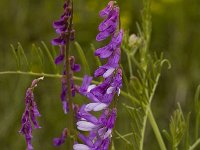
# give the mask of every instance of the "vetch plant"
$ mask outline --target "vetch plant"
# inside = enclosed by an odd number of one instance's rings
[[[53,26],[55,29],[57,34],[60,36],[52,40],[52,44],[60,47],[60,52],[59,56],[57,56],[55,60],[55,64],[59,64],[63,62],[64,62],[63,69],[62,89],[61,96],[61,100],[63,104],[63,109],[65,113],[68,113],[70,108],[72,108],[72,103],[70,102],[71,98],[71,96],[75,96],[75,88],[73,78],[73,72],[77,72],[80,71],[80,65],[76,64],[75,63],[75,59],[73,56],[69,56],[69,54],[70,48],[69,50],[70,41],[73,41],[75,37],[74,38],[75,31],[73,28],[73,1],[67,0],[64,4],[64,12],[61,16],[59,20],[54,22],[53,25]]]
[[[120,149],[143,150],[147,134],[146,126],[150,125],[155,137],[158,147],[162,150],[172,149],[173,150],[192,150],[197,149],[200,144],[199,128],[200,126],[200,109],[199,94],[200,89],[198,86],[195,96],[195,112],[188,113],[186,118],[179,103],[176,111],[172,114],[169,125],[169,131],[164,129],[162,133],[153,113],[154,111],[151,107],[162,72],[163,65],[167,64],[169,69],[171,66],[168,60],[164,58],[163,54],[159,54],[150,51],[150,45],[152,25],[151,18],[151,0],[143,0],[144,7],[142,13],[142,22],[137,24],[138,33],[129,34],[129,32],[123,30],[120,18],[120,7],[116,1],[108,1],[107,6],[100,11],[99,15],[103,20],[98,27],[99,32],[96,37],[97,42],[102,43],[108,41],[105,45],[97,49],[92,45],[93,53],[92,55],[96,61],[96,64],[86,57],[84,51],[78,42],[75,41],[74,16],[74,4],[73,0],[64,0],[63,12],[59,19],[52,23],[57,35],[51,42],[53,46],[51,50],[43,41],[41,47],[34,45],[32,47],[32,53],[31,57],[35,58],[30,60],[19,42],[16,50],[15,46],[11,45],[16,62],[17,67],[17,71],[6,71],[0,72],[0,75],[11,74],[15,74],[37,76],[43,76],[49,79],[54,78],[61,79],[61,88],[60,97],[64,114],[66,114],[66,126],[63,126],[62,132],[52,139],[53,145],[57,147],[66,144],[66,148],[70,150],[116,150]],[[32,132],[33,128],[40,128],[36,118],[40,116],[34,97],[33,91],[37,84],[42,78],[33,80],[31,87],[27,89],[25,100],[25,110],[22,116],[20,133],[24,135],[27,145],[28,150],[33,149],[32,142]],[[191,132],[190,123],[192,114],[195,122],[194,132]],[[97,68],[92,76],[90,68],[93,64]],[[85,76],[75,76],[77,72],[81,72],[84,70]],[[127,130],[123,130],[117,124],[126,126]],[[72,48],[79,57],[72,56]],[[54,49],[59,47],[59,55]],[[120,122],[120,117],[124,117],[123,123]],[[75,60],[81,61],[81,65],[77,64]],[[40,68],[35,71],[33,66]]]
[[[42,81],[44,77],[40,77],[40,78],[33,80],[33,81],[30,88],[28,88],[26,92],[25,103],[25,110],[22,117],[21,124],[22,126],[19,132],[24,135],[24,136],[26,140],[27,146],[27,150],[29,150],[33,149],[31,142],[32,136],[32,129],[33,131],[32,123],[35,129],[40,128],[42,128],[39,125],[37,119],[36,121],[36,117],[40,117],[41,116],[38,110],[36,103],[34,99],[34,95],[33,91],[37,84],[41,79]]]
[[[77,124],[77,128],[82,131],[89,131],[89,135],[87,137],[80,133],[78,135],[84,144],[76,144],[73,146],[74,150],[87,149],[100,150],[100,149],[104,150],[108,149],[111,141],[112,133],[115,124],[117,112],[116,104],[117,102],[117,97],[120,93],[120,89],[122,85],[122,72],[119,66],[119,63],[121,51],[120,47],[122,42],[123,32],[120,28],[118,31],[119,23],[119,8],[114,1],[110,1],[105,9],[104,9],[99,13],[101,17],[105,17],[105,20],[99,25],[99,29],[100,33],[97,35],[96,40],[99,41],[105,40],[107,37],[111,36],[111,41],[107,46],[100,48],[95,51],[95,55],[99,56],[101,58],[107,58],[108,60],[106,64],[98,68],[94,73],[95,77],[103,76],[104,81],[98,85],[90,85],[91,81],[92,81],[92,77],[86,76],[84,77],[82,86],[79,89],[79,93],[89,98],[91,103],[82,106],[78,112],[77,115],[78,120]],[[103,111],[99,118],[97,118],[89,112],[92,111],[96,112],[99,111]]]

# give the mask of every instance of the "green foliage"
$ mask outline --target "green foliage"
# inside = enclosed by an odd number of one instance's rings
[[[142,0],[145,8],[142,12],[142,23],[134,24],[139,20],[137,16],[141,8],[140,1],[133,1],[125,0],[121,2],[122,20],[122,24],[126,28],[130,28],[130,34],[137,29],[139,33],[134,35],[125,34],[122,47],[123,51],[121,66],[123,70],[123,87],[119,104],[119,112],[118,116],[123,117],[123,121],[118,122],[119,126],[114,133],[113,138],[112,150],[129,149],[133,149],[138,150],[145,149],[144,142],[148,143],[147,149],[154,149],[156,139],[152,138],[148,138],[151,128],[146,129],[148,118],[160,146],[164,150],[162,138],[159,133],[159,128],[163,128],[166,117],[173,107],[174,100],[173,95],[178,95],[176,101],[180,98],[176,89],[181,89],[181,100],[184,108],[194,104],[193,110],[184,117],[180,107],[174,112],[170,120],[169,128],[169,132],[165,131],[165,133],[169,139],[169,145],[173,148],[189,150],[198,150],[200,143],[199,131],[200,125],[200,104],[199,95],[200,87],[198,87],[195,97],[195,105],[191,99],[185,101],[185,95],[190,96],[196,84],[190,84],[199,82],[199,32],[197,31],[199,24],[198,18],[199,5],[199,1],[192,0],[189,6],[187,1],[152,1],[151,9],[153,13],[153,39],[150,44],[151,34],[151,28],[150,1]],[[61,69],[54,64],[54,59],[56,55],[55,47],[49,48],[43,42],[41,46],[33,45],[31,49],[26,47],[40,38],[48,41],[53,37],[51,34],[50,21],[58,15],[62,2],[49,1],[45,0],[40,2],[23,0],[14,5],[12,0],[7,1],[3,0],[0,4],[2,12],[1,16],[2,20],[1,29],[1,53],[3,57],[1,60],[1,69],[5,71],[0,73],[8,76],[1,76],[2,80],[5,78],[8,83],[1,80],[1,107],[2,111],[1,128],[0,130],[2,143],[7,143],[1,145],[1,149],[23,149],[22,140],[18,138],[17,132],[20,118],[15,118],[21,114],[23,95],[23,91],[28,83],[28,78],[13,76],[11,77],[6,74],[23,74],[37,76],[43,76],[57,78],[61,78]],[[96,34],[97,20],[96,10],[103,6],[106,2],[99,3],[89,0],[86,2],[80,0],[76,6],[77,12],[75,15],[75,28],[78,34],[76,47],[78,50],[78,54],[84,72],[88,74],[93,73],[89,66],[91,63],[96,67],[101,65],[101,61],[95,56],[96,63],[92,63],[91,59],[85,55],[81,46],[89,48],[89,44],[94,38]],[[41,90],[38,97],[43,99],[39,105],[46,113],[42,119],[49,127],[44,127],[38,141],[34,141],[38,144],[39,149],[52,149],[51,140],[64,123],[58,119],[61,114],[56,111],[52,113],[48,111],[58,106],[59,92],[56,98],[52,93],[59,89],[57,79],[54,85],[51,81],[45,89],[49,91]],[[174,69],[170,73],[166,73],[160,83],[159,81],[162,67],[164,62],[168,62],[160,53],[150,52],[149,48],[153,49],[157,48],[165,50],[165,56],[169,57]],[[11,45],[13,53],[16,63],[12,64],[12,60],[10,56],[5,43],[14,43],[17,41],[23,41],[24,49],[19,42],[16,46]],[[154,98],[160,107],[152,109],[151,105]],[[130,130],[124,133],[124,129],[126,124],[131,125]],[[154,111],[158,120],[151,119]],[[96,45],[94,44],[90,48],[94,52]],[[158,83],[163,85],[157,92]],[[81,81],[83,79],[75,76],[75,80]],[[6,71],[10,66],[13,70]],[[93,56],[92,52],[87,56]],[[89,27],[91,30],[84,30]],[[187,94],[183,95],[186,89]],[[17,69],[13,69],[14,64]],[[16,82],[12,81],[15,77]],[[188,88],[182,88],[181,85]],[[55,134],[49,134],[55,132]]]
[[[49,69],[52,70],[54,70],[55,73],[59,72],[57,71],[58,69],[54,62],[54,59],[51,52],[52,50],[49,49],[44,42],[42,42],[43,48],[43,50],[41,47],[37,46],[34,44],[32,44],[31,51],[32,53],[30,57],[28,59],[28,57],[25,53],[23,48],[19,42],[17,48],[15,48],[12,44],[11,46],[13,54],[14,54],[17,66],[16,71],[20,71],[31,72],[35,70],[35,66],[37,66],[37,69],[40,68],[40,72],[44,73],[48,71],[47,68],[48,70],[49,65],[44,63],[46,61],[51,63],[50,67],[53,67]],[[39,70],[35,71],[38,72],[38,71]],[[48,57],[45,57],[46,56]]]
[[[132,102],[131,100],[132,106],[126,105],[124,105],[131,117],[131,123],[133,135],[132,145],[136,150],[138,149],[142,150],[143,148],[143,144],[145,133],[146,123],[149,111],[151,109],[150,106],[157,87],[160,76],[162,66],[164,62],[169,62],[161,57],[159,58],[156,56],[152,58],[149,56],[148,62],[147,71],[143,71],[142,65],[138,70],[138,74],[132,77],[128,83],[129,90],[131,91],[130,93],[133,98]]]
[[[173,115],[171,117],[169,127],[170,133],[169,133],[165,130],[163,131],[167,139],[171,144],[172,150],[178,150],[178,147],[180,143],[183,138],[184,134],[186,130],[186,122],[184,118],[183,113],[179,104],[178,105],[178,109],[174,111]]]
[[[197,140],[199,136],[200,121],[200,84],[197,88],[195,95],[194,102],[195,100],[195,109],[194,107],[195,113],[195,123],[196,121],[195,126],[195,140]]]
[[[86,74],[90,75],[90,71],[91,73],[90,69],[90,65],[89,67],[88,62],[82,48],[78,42],[75,42],[75,45],[78,53],[81,60],[84,71]]]
[[[198,86],[194,97],[194,115],[193,113],[195,125],[190,128],[191,120],[191,113],[188,113],[186,119],[185,118],[181,108],[180,104],[178,104],[178,109],[174,111],[173,115],[171,117],[169,125],[169,132],[168,132],[165,130],[163,130],[164,135],[165,133],[166,138],[169,142],[171,149],[174,150],[182,149],[187,150],[193,150],[197,149],[200,143],[199,130],[200,126],[199,121],[199,100],[200,90],[200,86]],[[192,145],[190,145],[192,140],[193,141],[194,141]],[[193,135],[194,132],[194,137]]]
[[[155,54],[153,55],[149,53],[149,45],[151,33],[151,24],[150,5],[150,1],[144,1],[144,9],[142,15],[142,29],[138,26],[139,36],[133,35],[129,36],[127,31],[124,36],[124,40],[122,46],[122,48],[126,54],[128,62],[130,76],[129,80],[125,78],[125,82],[130,94],[133,98],[131,100],[132,106],[127,105],[125,104],[124,106],[127,110],[131,118],[132,136],[132,140],[127,142],[129,145],[131,144],[132,149],[139,150],[143,150],[144,139],[145,135],[145,131],[148,117],[153,128],[161,149],[165,150],[166,149],[158,128],[152,115],[151,110],[151,104],[160,78],[162,66],[163,66],[164,62],[168,62],[169,68],[171,67],[168,60],[164,59],[162,55],[159,57]],[[133,75],[133,65],[135,65],[135,70],[138,74]]]

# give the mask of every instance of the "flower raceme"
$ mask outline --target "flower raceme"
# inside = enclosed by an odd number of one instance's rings
[[[60,46],[60,55],[55,59],[55,63],[58,64],[62,63],[64,59],[65,55],[65,45],[70,43],[67,43],[67,35],[70,35],[70,40],[74,41],[74,35],[75,31],[74,29],[70,27],[70,21],[72,18],[72,8],[69,0],[66,0],[63,7],[64,8],[64,12],[61,16],[59,20],[58,20],[53,23],[53,27],[54,27],[57,34],[60,36],[52,40],[52,45],[59,46]]]
[[[32,150],[33,148],[32,143],[31,145],[32,135],[32,124],[37,130],[37,128],[41,128],[38,123],[36,119],[36,117],[40,117],[41,116],[39,112],[35,101],[34,100],[34,96],[33,91],[37,84],[41,79],[42,81],[44,77],[43,77],[33,80],[31,87],[27,89],[26,94],[25,101],[25,105],[26,105],[24,113],[23,113],[21,122],[22,126],[19,132],[24,135],[24,136],[26,140],[27,146],[27,150]]]
[[[66,0],[63,7],[64,8],[64,12],[61,16],[59,20],[58,20],[53,23],[53,27],[54,27],[56,32],[59,36],[56,38],[52,40],[52,45],[61,47],[60,48],[60,53],[55,59],[55,64],[59,64],[63,63],[63,74],[61,82],[61,86],[62,86],[60,97],[63,107],[64,113],[66,114],[70,111],[70,105],[72,105],[71,96],[74,97],[76,92],[75,86],[73,78],[73,73],[75,72],[79,72],[80,70],[80,65],[75,63],[75,58],[74,56],[70,56],[69,51],[70,40],[71,41],[75,40],[74,34],[75,36],[75,31],[73,28],[73,2],[70,0]],[[65,141],[67,137],[67,128],[65,128],[62,133],[61,137],[53,139],[54,146],[58,146],[62,145]]]
[[[68,105],[69,101],[67,95],[67,90],[68,86],[67,88],[66,73],[66,68],[64,64],[64,69],[62,79],[61,81],[62,85],[62,89],[60,97],[63,105],[63,109],[65,114],[67,114],[69,110],[69,103]],[[70,77],[71,93],[74,98],[76,91],[73,78],[73,72],[77,72],[80,71],[80,65],[76,64],[75,65],[75,60],[74,56],[72,56],[69,58],[71,70],[70,73]]]
[[[81,106],[77,113],[77,128],[81,131],[86,131],[90,132],[86,136],[80,133],[78,137],[79,137],[84,144],[75,143],[73,147],[76,150],[108,150],[112,135],[112,130],[113,130],[117,115],[117,110],[114,105],[110,105],[113,103],[114,104],[116,100],[116,95],[120,95],[120,89],[122,85],[122,71],[119,66],[121,51],[120,47],[122,42],[123,35],[123,31],[120,29],[118,29],[119,25],[119,7],[117,6],[115,1],[110,1],[105,9],[99,12],[100,17],[105,18],[103,22],[99,25],[99,29],[100,33],[97,35],[96,40],[99,41],[105,40],[106,38],[111,37],[111,40],[109,44],[103,47],[96,50],[94,54],[102,59],[107,59],[107,63],[97,69],[94,74],[95,77],[103,77],[104,81],[98,85],[91,85],[92,77],[86,75],[83,79],[82,85],[78,90],[80,94],[87,97],[91,102],[87,104]],[[92,112],[97,112],[102,110],[102,114],[98,117],[94,116]]]
[[[62,84],[62,89],[60,97],[63,105],[63,109],[65,114],[67,114],[69,110],[69,102],[67,94],[67,89],[70,88],[71,90],[72,96],[75,96],[75,88],[73,78],[73,72],[79,72],[80,70],[80,66],[79,64],[75,64],[75,60],[74,56],[70,56],[69,58],[66,58],[65,53],[66,49],[66,45],[69,45],[69,41],[73,41],[75,37],[74,38],[75,30],[73,29],[72,22],[72,7],[72,3],[68,0],[66,0],[63,7],[64,8],[64,12],[61,16],[59,20],[58,20],[53,23],[53,28],[54,26],[56,33],[60,36],[52,40],[52,45],[59,46],[60,48],[60,54],[55,59],[55,64],[60,64],[64,62],[63,70],[63,77],[61,82]],[[63,61],[65,60],[65,59],[69,61],[70,67],[70,83],[71,87],[67,87],[66,72],[66,62]],[[67,39],[69,38],[69,40],[68,41]]]

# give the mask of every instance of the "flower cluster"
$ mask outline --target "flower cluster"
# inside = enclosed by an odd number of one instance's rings
[[[36,117],[37,117],[41,116],[37,108],[36,102],[34,100],[34,96],[33,91],[35,87],[36,87],[38,82],[44,78],[42,77],[34,80],[33,81],[31,87],[27,89],[26,94],[25,101],[25,105],[26,105],[24,113],[23,113],[21,122],[22,126],[19,132],[24,135],[24,136],[26,140],[27,146],[27,150],[32,150],[33,148],[32,143],[31,145],[32,135],[32,124],[33,124],[35,128],[41,128],[38,123],[36,119]]]
[[[73,147],[76,150],[84,149],[85,150],[107,150],[109,146],[110,140],[112,136],[112,130],[114,127],[115,122],[117,113],[117,110],[113,104],[111,109],[110,107],[111,103],[115,103],[115,97],[120,94],[120,88],[122,85],[122,72],[119,66],[120,55],[121,51],[120,48],[123,36],[123,30],[118,30],[119,24],[119,8],[117,6],[115,1],[110,1],[105,9],[99,12],[101,17],[106,19],[99,25],[99,29],[100,33],[97,35],[96,40],[99,41],[105,40],[106,38],[111,37],[111,40],[109,44],[103,47],[96,50],[95,55],[103,59],[107,59],[107,63],[97,69],[94,74],[95,77],[103,76],[104,80],[101,84],[97,85],[91,85],[92,77],[86,76],[84,77],[82,85],[79,89],[79,93],[87,97],[91,102],[88,104],[84,105],[78,110],[77,115],[78,122],[77,123],[77,128],[81,131],[90,131],[88,136],[82,135],[84,134],[79,134],[79,138],[81,139],[84,144],[75,143]],[[101,110],[103,114],[96,118],[92,113],[92,111],[96,112]]]
[[[69,103],[68,105],[69,101],[67,95],[67,87],[68,89],[67,85],[66,74],[66,68],[64,64],[64,69],[63,73],[62,82],[61,81],[62,85],[62,91],[60,96],[63,106],[64,113],[67,114],[69,111]],[[76,91],[73,78],[73,72],[79,72],[80,70],[80,66],[79,64],[75,64],[75,60],[74,56],[71,56],[69,59],[71,69],[70,74],[70,78],[69,76],[70,80],[71,90],[71,94],[74,98]]]
[[[65,58],[66,44],[67,45],[69,45],[69,41],[73,41],[74,39],[75,30],[73,29],[72,18],[72,3],[68,0],[66,0],[63,7],[64,7],[64,12],[61,16],[59,20],[58,20],[53,23],[53,27],[55,28],[57,34],[60,36],[52,40],[52,45],[60,46],[60,55],[56,57],[55,62],[55,64],[59,64],[63,62],[64,62],[63,73],[62,84],[61,100],[63,105],[63,110],[66,115],[69,110],[69,101],[67,95],[67,89],[66,70],[66,62],[63,61],[66,60],[64,59],[68,60],[71,68],[70,69],[70,81],[72,96],[75,96],[75,88],[73,78],[73,72],[77,72],[80,71],[80,65],[76,64],[75,63],[75,59],[72,55],[70,58]]]
[[[63,7],[64,8],[64,12],[61,16],[59,20],[58,20],[53,23],[53,27],[54,27],[57,34],[60,36],[52,40],[52,45],[59,46],[60,46],[60,55],[55,59],[55,63],[58,64],[62,63],[64,61],[65,55],[65,48],[66,44],[70,44],[66,42],[68,42],[68,38],[73,41],[74,39],[74,35],[75,31],[72,26],[71,24],[72,14],[72,8],[69,0],[66,0]],[[68,36],[69,35],[71,36]]]
[[[64,7],[64,12],[61,16],[59,20],[58,20],[53,23],[53,27],[55,28],[57,34],[60,36],[52,40],[52,45],[59,46],[60,48],[60,55],[55,58],[55,64],[59,64],[64,63],[63,68],[63,74],[61,82],[62,86],[62,90],[60,96],[60,97],[63,107],[64,112],[66,115],[69,111],[69,101],[70,101],[69,97],[74,97],[76,92],[73,77],[73,73],[75,72],[79,72],[80,70],[80,65],[75,63],[75,59],[74,56],[69,56],[69,47],[70,41],[74,40],[75,31],[73,28],[73,4],[70,0],[66,0],[63,7]],[[67,137],[67,129],[66,127],[63,131],[62,136],[58,138],[54,138],[53,142],[55,146],[59,146],[63,144],[65,141]],[[71,96],[68,95],[68,92],[69,88],[71,92]],[[68,66],[70,68],[67,70]],[[67,83],[70,82],[69,84]]]

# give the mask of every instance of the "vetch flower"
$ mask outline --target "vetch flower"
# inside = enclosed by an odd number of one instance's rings
[[[111,11],[113,7],[116,2],[114,1],[110,1],[107,6],[107,7],[100,11],[99,16],[100,14],[100,18],[101,17],[104,18],[102,17],[107,17]]]
[[[79,72],[80,70],[80,65],[79,64],[75,64],[75,58],[76,57],[72,56],[70,58],[70,64],[71,70],[75,72]]]
[[[101,58],[106,58],[110,57],[115,50],[116,48],[120,47],[122,40],[123,35],[123,31],[121,29],[120,32],[114,35],[112,38],[110,43],[104,47],[100,48],[95,51],[95,55],[100,57]]]
[[[95,124],[98,123],[98,119],[94,116],[87,112],[86,105],[82,105],[82,106],[77,112],[77,119],[80,120],[86,120],[90,121],[90,122]]]
[[[38,110],[36,103],[34,99],[33,89],[37,86],[37,84],[41,79],[42,81],[44,77],[40,77],[40,78],[33,80],[31,87],[27,89],[26,93],[25,102],[25,110],[22,116],[21,122],[22,126],[19,132],[24,135],[27,145],[27,150],[32,150],[33,148],[32,143],[31,145],[32,135],[32,129],[33,131],[32,125],[32,123],[35,129],[40,128],[42,128],[39,125],[37,119],[36,121],[36,117],[40,117],[41,116]]]
[[[61,136],[57,138],[54,138],[53,141],[54,146],[59,146],[63,144],[65,142],[68,135],[68,130],[66,127],[63,131]]]
[[[55,60],[55,63],[58,64],[62,63],[64,59],[65,55],[64,52],[66,44],[70,44],[68,43],[67,42],[67,35],[71,34],[70,35],[69,39],[72,41],[74,40],[75,30],[74,31],[73,27],[74,26],[70,27],[70,22],[72,15],[72,10],[71,5],[69,0],[66,0],[63,7],[64,8],[64,12],[61,16],[59,20],[53,22],[53,27],[54,27],[56,32],[59,36],[55,38],[51,41],[52,45],[59,46],[60,48],[60,55],[57,56]]]
[[[68,105],[69,101],[67,95],[67,91],[68,85],[67,87],[66,72],[66,68],[64,65],[64,69],[63,74],[61,81],[62,85],[61,96],[60,94],[61,101],[63,105],[63,109],[65,114],[67,114],[69,110],[69,103]],[[71,92],[71,94],[74,98],[76,91],[76,89],[74,83],[73,76],[73,72],[71,71],[70,75],[69,79],[70,77]],[[77,72],[78,71],[80,70],[80,66],[74,62],[76,60],[72,59],[75,57],[72,57],[70,61],[70,65],[73,70]]]
[[[85,75],[83,79],[82,85],[79,89],[79,93],[84,94],[82,95],[86,95],[89,89],[90,84],[92,80],[92,77]],[[90,90],[91,90],[91,89],[90,88]]]
[[[90,133],[88,137],[83,136],[85,135],[79,134],[79,138],[83,141],[84,144],[78,144],[78,143],[74,145],[74,150],[83,148],[91,150],[107,150],[109,146],[110,140],[110,139],[112,136],[112,130],[114,127],[114,126],[116,119],[116,108],[115,109],[114,107],[112,111],[108,109],[104,110],[103,114],[99,117],[98,122],[94,116],[94,120],[96,121],[91,121],[91,119],[83,116],[81,120],[77,122],[77,128],[82,131],[90,131]]]
[[[65,114],[67,114],[68,110],[69,112],[69,107],[67,95],[67,90],[68,86],[67,88],[67,82],[65,78],[66,78],[66,72],[64,69],[62,80],[61,82],[62,84],[61,96],[60,94],[61,101],[63,105],[63,109]]]
[[[107,138],[107,139],[102,140],[98,138],[97,138],[94,136],[95,134],[91,132],[89,136],[90,137],[83,136],[85,135],[79,134],[78,136],[83,142],[85,144],[77,144],[79,143],[74,144],[73,149],[76,150],[107,150],[109,146],[110,141],[111,140]]]
[[[65,50],[63,45],[62,47],[61,45],[60,51],[60,55],[58,55],[55,59],[55,64],[57,64],[57,65],[62,63],[65,57],[64,50]]]
[[[101,41],[104,40],[115,32],[118,26],[119,14],[119,8],[116,6],[115,6],[113,1],[112,1],[108,4],[107,8],[100,12],[100,16],[105,16],[103,15],[104,13],[107,18],[99,25],[99,29],[100,33],[97,35],[96,39],[97,41]]]
[[[115,70],[119,67],[120,54],[120,50],[118,47],[108,59],[108,61],[105,65],[101,66],[96,70],[94,75],[96,76],[94,77],[104,76],[102,77],[107,78],[113,74]]]
[[[116,92],[119,97],[120,91],[121,86],[122,88],[122,70],[120,69],[118,69],[116,74],[113,80],[113,81],[110,86],[107,90],[107,94],[115,93]]]

